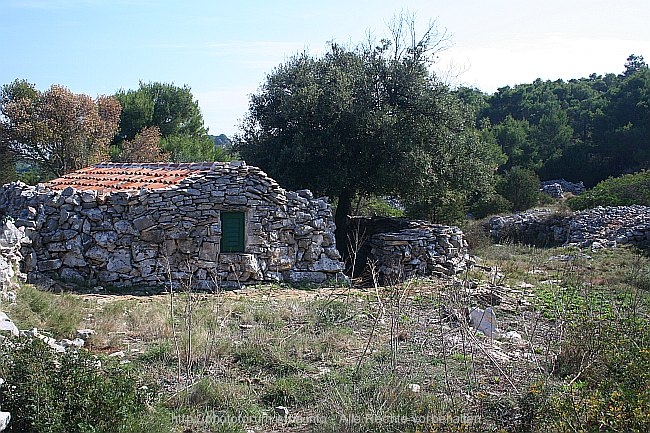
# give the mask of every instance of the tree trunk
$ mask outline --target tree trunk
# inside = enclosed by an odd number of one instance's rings
[[[354,194],[353,192],[347,189],[343,189],[339,194],[338,203],[335,214],[335,219],[336,229],[335,234],[337,249],[345,260],[349,254],[348,248],[349,242],[348,237],[349,219],[348,217],[352,210],[352,201]]]

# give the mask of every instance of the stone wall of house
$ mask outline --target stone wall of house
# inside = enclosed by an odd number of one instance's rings
[[[93,191],[78,191],[71,188],[56,192],[40,187],[30,187],[20,183],[12,183],[0,188],[0,209],[12,216],[17,226],[22,226],[32,243],[23,249],[25,271],[34,277],[45,275],[54,279],[92,286],[98,285],[115,287],[158,286],[169,284],[189,284],[194,287],[208,289],[224,282],[275,281],[320,282],[341,276],[343,266],[334,241],[334,225],[330,206],[325,199],[315,199],[309,191],[287,192],[259,169],[234,161],[217,172],[209,172],[187,178],[179,184],[162,189],[100,194]],[[244,253],[220,253],[221,226],[220,211],[246,212],[246,247]]]
[[[650,247],[650,207],[634,205],[635,206],[619,206],[601,207],[575,212],[570,215],[561,215],[549,210],[540,210],[530,211],[514,215],[492,217],[488,222],[488,228],[493,239],[500,242],[507,240],[542,246],[573,245],[580,247],[615,246],[628,244],[646,248]]]

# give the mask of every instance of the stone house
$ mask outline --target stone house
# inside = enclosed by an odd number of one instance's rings
[[[203,289],[209,289],[226,282],[237,283],[260,281],[320,282],[342,277],[343,264],[335,244],[332,211],[326,199],[314,198],[310,191],[286,191],[260,169],[241,162],[209,163],[97,164],[33,188],[17,182],[0,187],[0,209],[14,218],[16,225],[23,227],[32,243],[23,247],[25,272],[34,276],[42,275],[79,284],[119,287],[158,286],[180,283]]]

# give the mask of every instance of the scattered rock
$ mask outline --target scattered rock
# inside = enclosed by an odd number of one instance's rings
[[[591,247],[592,249],[611,248],[626,244],[639,246],[644,248],[650,246],[650,207],[637,205],[625,206],[597,207],[592,209],[576,212],[568,216],[564,216],[547,209],[540,209],[528,211],[508,216],[497,216],[490,218],[487,224],[492,238],[498,242],[506,240],[541,246],[577,246],[581,248]]]
[[[421,386],[418,384],[410,383],[409,385],[408,383],[408,388],[411,392],[415,393],[419,393],[421,390]]]
[[[283,406],[276,406],[274,409],[275,413],[281,416],[286,417],[289,415],[289,411],[287,407]]]
[[[79,329],[81,330],[77,330],[77,337],[83,340],[87,340],[92,337],[91,336],[95,334],[95,330],[91,329]]]
[[[497,321],[496,316],[492,308],[489,307],[484,310],[479,308],[471,309],[469,312],[469,324],[478,331],[482,332],[488,337],[494,337],[498,331]]]
[[[0,311],[0,331],[8,331],[14,336],[19,336],[19,331],[15,324],[13,323],[5,313]]]

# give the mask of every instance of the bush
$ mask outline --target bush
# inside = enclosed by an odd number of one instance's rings
[[[506,172],[497,185],[497,192],[511,203],[513,210],[518,211],[529,209],[537,205],[540,199],[540,180],[534,171],[518,167],[514,167]]]
[[[609,178],[599,183],[593,188],[578,196],[573,197],[567,201],[568,205],[574,210],[581,210],[591,208],[598,206],[623,206],[636,204],[650,206],[650,171],[644,171],[638,173],[625,175],[615,178]]]
[[[650,336],[648,320],[632,305],[621,304],[615,308],[606,303],[602,306],[588,305],[569,313],[565,319],[568,324],[565,337],[552,370],[559,382],[549,381],[547,385],[541,384],[531,386],[530,393],[525,398],[532,401],[521,405],[528,408],[530,423],[538,425],[538,431],[581,431],[590,432],[611,431],[642,432],[650,430]]]
[[[4,342],[0,350],[0,376],[6,380],[0,388],[0,398],[2,409],[12,414],[12,420],[6,432],[40,433],[77,432],[81,433],[118,432],[127,429],[131,418],[145,409],[144,396],[138,389],[132,373],[112,359],[95,357],[87,351],[69,352],[62,354],[55,353],[39,339]]]
[[[279,378],[269,385],[265,390],[262,396],[262,401],[270,405],[275,406],[281,405],[286,406],[306,405],[314,402],[316,398],[316,387],[313,379],[307,377],[303,377],[295,375],[288,376]]]
[[[470,206],[470,212],[474,218],[480,219],[489,216],[507,212],[513,209],[513,204],[506,198],[499,194],[490,194],[479,198]]]

